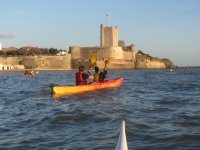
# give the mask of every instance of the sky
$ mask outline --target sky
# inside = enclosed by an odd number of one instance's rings
[[[0,42],[3,47],[10,47],[35,46],[45,48],[55,48],[68,50],[70,46],[79,46],[83,47],[88,46],[100,46],[100,26],[101,24],[113,26],[118,26],[119,40],[123,40],[127,46],[131,44],[135,44],[137,49],[156,57],[164,58],[168,58],[175,64],[179,66],[200,66],[200,0],[0,0]],[[106,15],[110,13],[109,17]]]

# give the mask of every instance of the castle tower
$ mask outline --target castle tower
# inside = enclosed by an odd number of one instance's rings
[[[102,23],[101,25],[100,33],[101,31],[100,36],[100,44],[101,42],[100,46],[103,47],[118,47],[118,30],[116,26],[114,27],[104,27]]]

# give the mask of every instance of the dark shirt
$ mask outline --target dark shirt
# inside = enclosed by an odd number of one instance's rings
[[[107,73],[107,70],[102,70],[104,71],[100,72],[99,77],[99,82],[103,82],[106,77]]]
[[[90,76],[86,73],[84,73],[83,72],[82,77],[85,82],[89,77]]]

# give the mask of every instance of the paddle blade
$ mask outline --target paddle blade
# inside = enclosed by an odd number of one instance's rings
[[[105,60],[105,64],[106,66],[109,62],[109,60]]]
[[[97,56],[96,55],[92,55],[90,58],[90,63],[93,64],[97,61]]]

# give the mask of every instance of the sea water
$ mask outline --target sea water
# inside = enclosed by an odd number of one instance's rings
[[[157,149],[168,150],[177,150],[200,149],[200,68],[183,68],[170,71],[166,69],[150,70],[120,70],[108,71],[107,79],[112,79],[120,76],[124,77],[124,82],[120,88],[108,89],[61,97],[59,98],[51,97],[50,84],[67,85],[72,85],[75,83],[74,78],[75,71],[57,72],[41,72],[35,77],[28,77],[20,76],[18,72],[0,72],[0,149],[38,150],[51,149],[80,150],[110,150],[116,147],[122,120],[126,121],[126,132],[128,148],[136,150],[143,149],[153,150]]]

